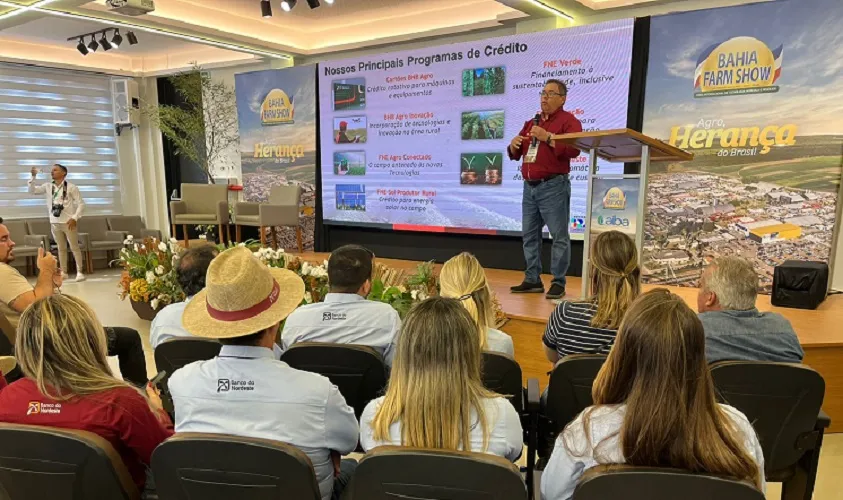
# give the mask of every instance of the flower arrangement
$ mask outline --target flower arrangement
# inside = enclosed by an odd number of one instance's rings
[[[124,300],[128,297],[135,302],[148,302],[154,311],[165,305],[185,300],[185,296],[180,287],[176,278],[174,268],[178,258],[179,247],[176,240],[172,239],[168,242],[159,241],[153,238],[147,238],[139,243],[130,234],[124,242],[125,247],[121,250],[117,262],[123,269],[119,286],[121,290],[120,297]]]

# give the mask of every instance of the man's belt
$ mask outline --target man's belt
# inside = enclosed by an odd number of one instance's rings
[[[557,177],[563,176],[567,176],[569,174],[552,174],[542,179],[534,180],[529,180],[525,179],[525,182],[529,185],[533,187],[537,186],[543,183],[551,180]]]

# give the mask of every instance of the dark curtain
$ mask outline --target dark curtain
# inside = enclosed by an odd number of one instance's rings
[[[637,18],[634,25],[632,61],[628,102],[627,128],[642,132],[644,116],[644,109],[646,85],[649,58],[650,36],[650,17]],[[624,173],[629,174],[637,174],[640,170],[640,162],[625,164]]]

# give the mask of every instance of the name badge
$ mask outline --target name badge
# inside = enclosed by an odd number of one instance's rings
[[[539,144],[537,141],[535,144],[531,144],[524,158],[524,163],[535,163],[538,151]]]

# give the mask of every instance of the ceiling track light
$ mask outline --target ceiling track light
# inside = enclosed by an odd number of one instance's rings
[[[93,35],[91,35],[91,41],[88,45],[88,47],[92,52],[96,52],[98,50],[99,46]]]
[[[320,1],[318,0],[307,0],[307,2],[310,8],[313,9],[314,9],[320,6]]]
[[[127,34],[127,38],[130,45],[134,45],[138,44],[138,39],[136,35],[132,31],[128,31]]]
[[[123,42],[123,37],[120,33],[118,28],[109,27],[105,29],[90,33],[87,33],[68,38],[67,41],[78,41],[76,48],[82,55],[86,55],[90,52],[95,52],[101,47],[106,51],[119,48]],[[126,35],[130,45],[134,45],[138,43],[138,39],[130,30]],[[87,36],[91,36],[91,41],[86,45],[84,41]],[[108,36],[113,30],[113,35],[110,42]],[[97,36],[101,37],[97,42]]]
[[[86,45],[85,45],[83,37],[79,37],[79,42],[77,46],[77,50],[84,56],[86,56],[89,52],[89,51]]]
[[[334,0],[325,0],[326,3],[330,5],[333,5],[334,4]]]
[[[120,34],[118,29],[113,30],[115,31],[114,35],[111,41],[113,48],[118,49],[122,43],[123,42],[123,38]]]
[[[295,6],[297,2],[297,0],[282,0],[281,5],[282,10],[286,12],[290,12]]]
[[[272,11],[271,4],[269,0],[261,0],[261,9],[262,17],[264,18],[268,18],[272,17]]]
[[[111,44],[106,37],[106,33],[103,33],[101,39],[99,43],[102,48],[106,51],[110,50],[113,48]]]

